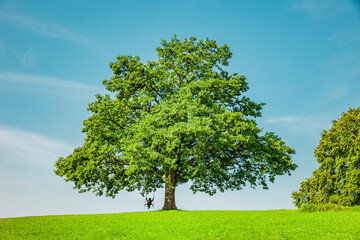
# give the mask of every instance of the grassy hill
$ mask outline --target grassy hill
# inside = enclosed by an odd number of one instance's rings
[[[297,210],[273,210],[271,211],[166,211],[108,214],[86,215],[45,216],[37,217],[9,218],[0,219],[0,239],[343,239],[360,239],[360,211],[344,211],[314,212],[310,213]]]

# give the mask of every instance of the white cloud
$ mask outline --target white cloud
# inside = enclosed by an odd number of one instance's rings
[[[12,164],[17,162],[23,165],[31,165],[35,164],[44,167],[52,167],[55,160],[60,156],[64,155],[71,153],[73,147],[65,143],[55,140],[51,138],[27,131],[22,130],[8,127],[0,125],[0,157],[1,155],[0,164]]]
[[[78,42],[83,42],[90,43],[91,41],[87,38],[79,34],[75,33],[68,29],[56,23],[52,23],[34,18],[18,13],[16,13],[3,7],[0,10],[0,18],[9,22],[17,26],[36,33],[49,37],[67,40]]]
[[[320,101],[320,105],[335,101],[341,99],[348,91],[348,87],[346,86],[342,86],[344,87],[340,87],[334,90],[329,92],[324,95],[322,100]]]
[[[61,141],[35,133],[11,127],[0,125],[0,202],[3,202],[0,206],[0,217],[7,217],[29,215],[36,215],[46,206],[45,202],[50,203],[52,199],[49,199],[49,195],[58,193],[61,187],[54,185],[61,179],[53,173],[55,161],[61,156],[66,156],[72,152],[73,147]],[[36,206],[39,199],[44,202],[42,205]],[[31,198],[36,198],[33,202]]]
[[[138,192],[129,193],[121,192],[116,200],[111,198],[97,197],[92,193],[80,194],[74,189],[72,183],[68,183],[58,176],[54,174],[54,162],[61,156],[67,156],[72,152],[74,148],[68,144],[49,137],[32,132],[6,126],[0,126],[0,218],[7,217],[33,216],[37,215],[64,214],[85,214],[104,213],[132,211],[144,211],[143,199]]]
[[[25,68],[31,68],[35,66],[35,60],[37,56],[31,49],[28,49],[24,54],[21,60],[22,63]]]
[[[79,92],[88,94],[89,92],[94,93],[103,93],[104,89],[96,86],[85,84],[67,80],[51,77],[39,75],[31,74],[26,74],[11,72],[0,70],[0,83],[2,82],[20,87],[29,87],[34,89],[56,91],[73,93],[74,92]]]
[[[36,66],[35,61],[37,57],[36,53],[31,49],[29,49],[24,52],[20,53],[11,48],[9,49],[19,62],[19,66],[20,65],[27,69],[30,69]]]
[[[314,136],[319,137],[322,131],[330,128],[331,124],[331,120],[328,118],[324,116],[318,116],[314,115],[312,116],[288,116],[272,118],[265,120],[264,123],[275,124],[279,124],[283,127],[298,135],[305,135],[313,137]]]

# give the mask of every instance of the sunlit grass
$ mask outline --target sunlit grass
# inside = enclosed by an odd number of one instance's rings
[[[109,214],[86,215],[49,216],[0,219],[0,239],[360,239],[360,211],[355,211],[301,212],[297,210],[275,210],[271,211],[167,211]]]

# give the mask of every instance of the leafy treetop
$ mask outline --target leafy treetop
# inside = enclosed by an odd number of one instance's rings
[[[60,158],[56,163],[56,174],[65,177],[66,181],[73,181],[80,191],[94,191],[98,196],[104,194],[114,197],[119,191],[124,189],[128,191],[139,190],[144,194],[165,186],[173,194],[177,185],[190,182],[192,192],[202,191],[212,195],[218,190],[223,191],[227,189],[240,190],[247,182],[253,187],[260,185],[267,189],[267,181],[273,182],[275,176],[289,173],[297,167],[290,159],[295,150],[287,146],[275,133],[267,133],[260,135],[261,131],[254,119],[261,116],[262,103],[258,104],[243,95],[249,88],[245,77],[236,73],[230,74],[225,69],[232,54],[226,45],[220,46],[213,40],[198,41],[194,36],[181,42],[176,36],[168,42],[163,40],[157,49],[158,61],[141,62],[138,56],[118,56],[116,61],[109,64],[115,75],[109,80],[104,80],[103,84],[115,97],[96,95],[96,99],[87,109],[93,113],[84,123],[83,131],[86,135],[84,145],[75,149],[73,153],[65,158]]]

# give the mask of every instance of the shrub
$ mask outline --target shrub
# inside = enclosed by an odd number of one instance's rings
[[[335,204],[305,204],[300,207],[300,211],[303,212],[317,212],[334,211],[360,211],[360,208],[358,207],[347,207]]]

